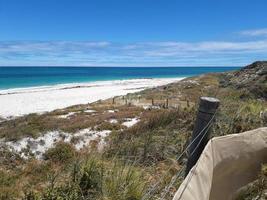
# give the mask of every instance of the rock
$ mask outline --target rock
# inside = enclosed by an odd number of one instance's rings
[[[230,86],[236,89],[242,89],[246,90],[257,98],[267,99],[267,61],[259,61],[251,64],[239,70],[232,72],[227,72],[223,73],[223,74],[220,81],[220,86],[222,87],[226,87]]]

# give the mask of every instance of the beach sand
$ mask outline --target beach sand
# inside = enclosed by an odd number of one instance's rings
[[[0,90],[0,117],[6,118],[11,117],[21,116],[26,114],[35,113],[40,113],[79,104],[91,103],[101,99],[101,100],[110,98],[115,96],[124,95],[128,93],[132,93],[140,91],[144,89],[149,88],[155,87],[171,83],[177,81],[181,80],[183,78],[155,78],[153,79],[137,79],[125,80],[107,81],[103,81],[88,83],[62,84],[61,85],[37,87],[25,88],[12,89],[6,90]]]

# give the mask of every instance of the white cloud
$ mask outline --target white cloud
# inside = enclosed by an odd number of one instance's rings
[[[105,66],[109,65],[116,66],[166,66],[189,65],[229,65],[229,63],[233,65],[240,65],[245,64],[249,60],[267,59],[267,39],[241,42],[225,41],[211,41],[189,42],[170,41],[156,42],[117,43],[102,41],[98,42],[90,41],[12,41],[0,42],[0,65],[76,65]]]
[[[73,52],[78,51],[85,51],[101,49],[108,47],[111,43],[103,41],[99,42],[81,41],[9,41],[7,42],[0,42],[0,52],[65,52],[69,51]]]
[[[143,51],[145,55],[152,56],[170,56],[189,55],[210,54],[210,55],[214,54],[238,53],[261,52],[267,52],[267,40],[258,40],[260,41],[240,42],[229,42],[213,41],[209,41],[193,43],[187,43],[173,42],[165,43],[167,42],[151,44],[145,44],[134,51]]]
[[[252,36],[267,36],[267,28],[262,28],[264,29],[261,29],[247,30],[239,32],[243,35]]]

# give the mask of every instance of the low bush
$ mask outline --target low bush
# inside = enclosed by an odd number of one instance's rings
[[[72,145],[68,143],[63,142],[59,142],[54,146],[56,147],[51,148],[44,153],[44,155],[43,155],[45,160],[49,160],[54,162],[65,163],[71,161],[75,156],[76,151],[73,145]]]

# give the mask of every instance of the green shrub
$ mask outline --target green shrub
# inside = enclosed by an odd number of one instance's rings
[[[103,174],[103,164],[98,160],[93,158],[88,160],[82,170],[80,179],[79,180],[78,184],[80,188],[82,193],[84,196],[95,197],[100,195],[102,190]]]
[[[44,157],[45,160],[50,160],[54,162],[58,162],[63,163],[71,161],[74,157],[76,152],[74,146],[71,145],[71,144],[63,142],[58,142],[55,146],[55,147],[49,149],[45,152]]]
[[[78,200],[82,199],[82,196],[81,196],[78,188],[73,185],[63,185],[65,186],[60,186],[53,188],[49,188],[41,194],[40,193],[31,191],[27,193],[26,194],[23,199],[24,200]]]

